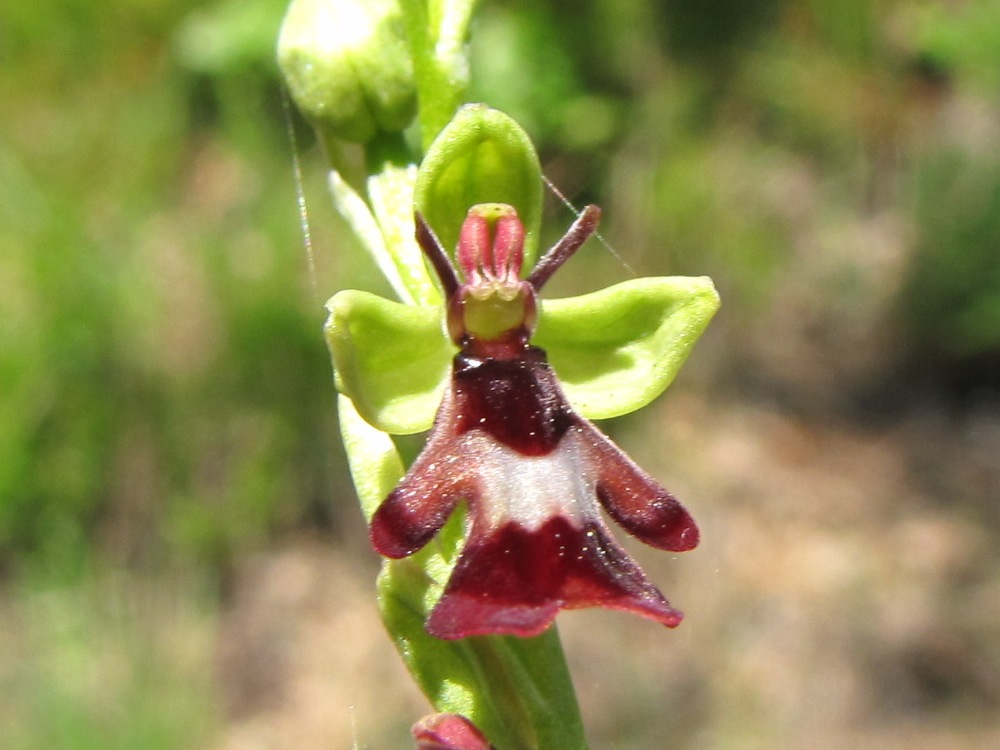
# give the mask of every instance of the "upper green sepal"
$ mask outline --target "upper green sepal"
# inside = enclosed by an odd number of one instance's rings
[[[460,108],[431,145],[421,165],[416,179],[414,201],[416,210],[421,213],[449,252],[456,247],[461,227],[470,206],[491,203],[509,204],[515,208],[525,228],[525,268],[529,268],[537,253],[543,199],[541,171],[537,154],[529,137],[515,121],[505,114],[481,104],[469,104]]]
[[[443,395],[454,347],[442,331],[441,308],[399,304],[366,292],[345,289],[327,302],[329,313],[325,331],[333,361],[338,390],[351,397],[359,414],[369,423],[390,434],[411,434],[428,429]]]
[[[635,411],[651,402],[669,385],[720,304],[713,282],[706,277],[638,278],[583,296],[542,302],[540,321],[533,342],[545,350],[571,404],[585,417],[592,419],[610,418]],[[409,434],[429,429],[443,394],[455,348],[443,333],[440,308],[398,304],[364,292],[348,290],[339,293],[327,303],[330,314],[326,329],[339,389],[351,398],[365,421],[391,434]]]
[[[660,277],[634,279],[584,296],[542,301],[539,323],[533,342],[545,350],[571,404],[588,419],[604,419],[623,415],[642,408],[661,394],[672,381],[719,306],[719,297],[709,277]]]

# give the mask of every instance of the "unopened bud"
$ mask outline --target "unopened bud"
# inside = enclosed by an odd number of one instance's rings
[[[396,0],[292,0],[282,26],[278,47],[278,60],[295,103],[307,118],[333,136],[351,142],[367,143],[377,132],[398,132],[408,127],[416,112],[416,88],[401,8]]]

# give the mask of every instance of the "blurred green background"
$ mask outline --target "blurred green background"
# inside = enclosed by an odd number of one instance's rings
[[[595,748],[993,748],[1000,738],[1000,1],[722,0],[484,0],[474,29],[472,98],[507,110],[536,138],[548,177],[575,202],[605,207],[604,238],[637,274],[710,274],[725,305],[679,381],[656,406],[607,428],[685,501],[704,526],[701,550],[675,559],[634,549],[689,620],[674,634],[601,612],[571,613],[563,628]],[[325,298],[344,286],[387,291],[329,206],[320,154],[308,129],[289,110],[272,61],[281,1],[41,0],[0,8],[0,724],[5,749],[407,747],[407,726],[426,710],[379,630],[370,584],[375,568],[338,445],[330,368],[320,332]],[[550,295],[582,292],[631,275],[600,243],[592,242],[551,286]],[[314,251],[307,253],[297,204],[297,153]],[[552,197],[546,231],[557,237],[572,215]]]

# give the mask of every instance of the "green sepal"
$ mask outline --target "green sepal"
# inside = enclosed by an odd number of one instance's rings
[[[533,342],[544,349],[571,404],[588,419],[604,419],[623,415],[642,408],[659,396],[672,381],[719,306],[719,297],[709,277],[661,277],[634,279],[584,296],[542,301],[539,323]]]
[[[442,331],[441,308],[399,304],[363,291],[343,290],[327,302],[329,313],[325,331],[333,362],[338,390],[351,398],[359,413],[371,424],[390,434],[411,434],[429,429],[444,392],[454,348]]]
[[[719,306],[718,294],[708,277],[664,277],[631,280],[584,296],[542,301],[539,325],[533,342],[545,350],[570,402],[582,416],[595,420],[625,415],[650,403],[670,384]],[[368,293],[349,290],[338,293],[328,304],[330,315],[326,330],[336,372],[338,388],[353,399],[359,412],[369,423],[391,434],[411,434],[429,429],[445,389],[455,349],[442,330],[440,308],[397,304]]]
[[[480,104],[462,106],[429,148],[417,174],[414,201],[416,210],[421,212],[448,252],[452,252],[456,246],[461,226],[470,207],[485,203],[505,203],[514,206],[525,228],[525,269],[530,267],[537,253],[543,200],[541,171],[537,155],[529,137],[513,119],[501,112]]]

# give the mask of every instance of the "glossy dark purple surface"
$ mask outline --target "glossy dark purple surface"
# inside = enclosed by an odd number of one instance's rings
[[[460,354],[454,359],[453,384],[456,419],[455,428],[459,434],[475,429],[483,430],[498,442],[528,456],[544,455],[552,451],[570,426],[579,419],[567,404],[542,350],[536,347],[526,347],[523,359],[500,360]]]

